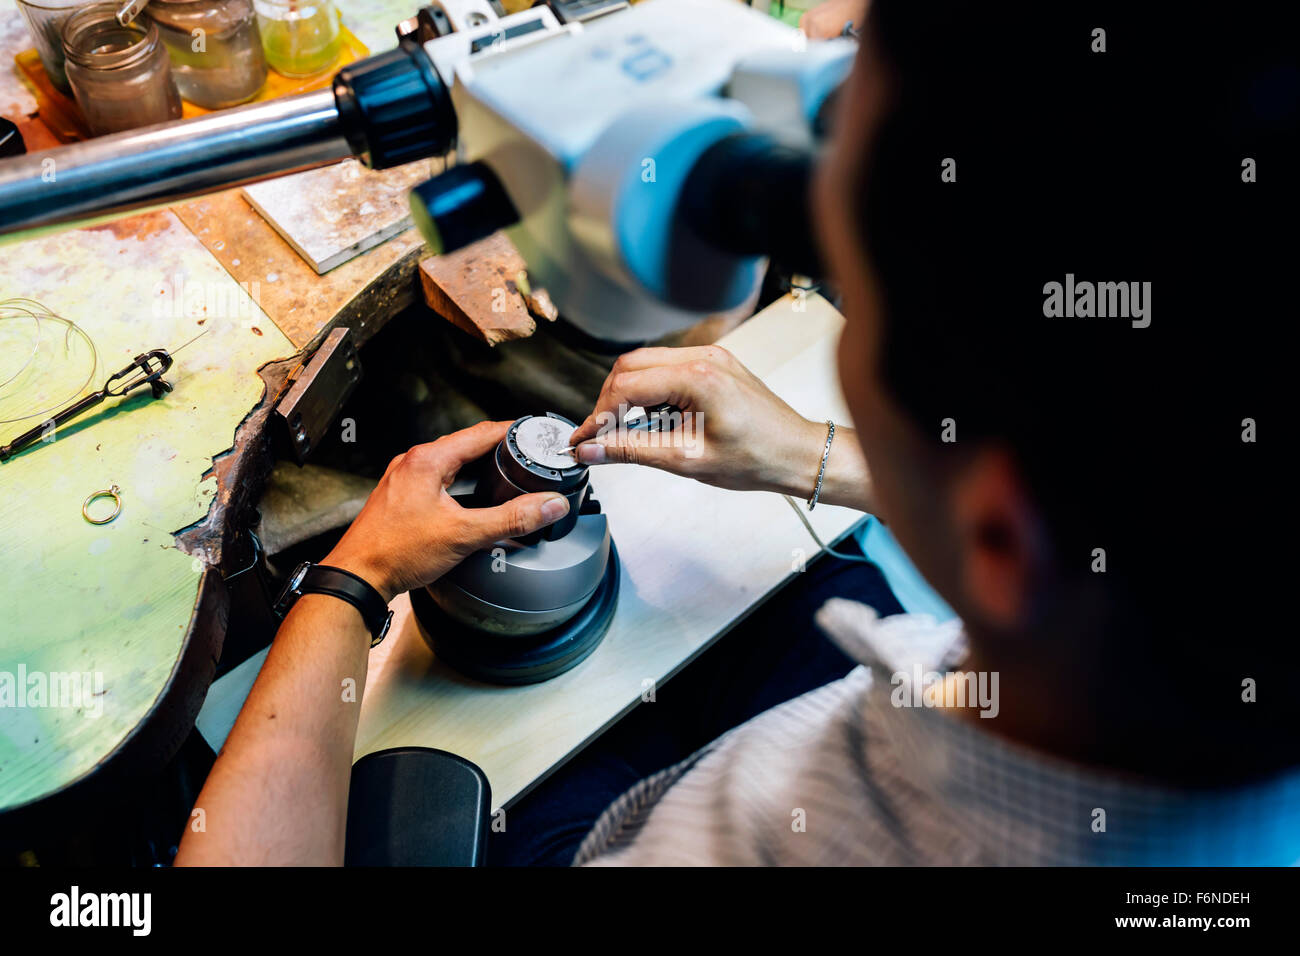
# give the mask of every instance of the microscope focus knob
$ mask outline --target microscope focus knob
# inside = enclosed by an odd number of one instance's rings
[[[373,169],[387,169],[426,157],[447,155],[457,139],[458,125],[448,90],[424,50],[411,40],[403,40],[397,48],[345,66],[332,80],[339,123],[353,153]]]

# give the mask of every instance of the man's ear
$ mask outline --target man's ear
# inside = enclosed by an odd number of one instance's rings
[[[1034,584],[1045,575],[1047,551],[1040,518],[1011,454],[1002,448],[983,449],[959,468],[950,487],[950,499],[959,552],[959,578],[965,605],[981,617],[989,626],[1012,631],[1025,624],[1030,614]]]

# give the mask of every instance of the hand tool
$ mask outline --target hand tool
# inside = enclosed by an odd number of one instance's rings
[[[173,365],[173,355],[206,333],[206,329],[173,351],[157,349],[137,355],[131,363],[110,377],[101,389],[80,399],[0,448],[0,462],[6,461],[19,451],[53,433],[61,425],[97,406],[109,397],[121,397],[148,384],[155,399],[172,391],[172,385],[161,378]]]
[[[624,422],[622,426],[625,430],[664,431],[672,431],[678,421],[680,423],[681,409],[670,403],[662,403],[644,409],[644,415]],[[557,450],[555,454],[559,455],[572,454],[576,448],[573,444]]]
[[[119,24],[123,26],[127,26],[136,19],[148,4],[150,0],[125,0],[119,7],[116,17]]]

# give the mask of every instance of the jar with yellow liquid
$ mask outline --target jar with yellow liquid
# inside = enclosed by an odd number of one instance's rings
[[[340,19],[332,0],[254,0],[266,62],[278,72],[288,77],[307,77],[326,71],[336,63],[341,53]]]

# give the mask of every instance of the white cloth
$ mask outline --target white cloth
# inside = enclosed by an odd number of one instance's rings
[[[902,615],[881,619],[865,605],[834,598],[821,609],[816,620],[835,642],[861,664],[842,679],[772,709],[724,735],[686,760],[636,785],[607,809],[579,849],[574,863],[596,865],[918,865],[937,864],[1074,865],[1291,865],[1300,860],[1300,773],[1293,772],[1247,787],[1210,791],[1175,790],[1061,761],[1001,739],[940,709],[895,705],[893,690],[916,670],[944,672],[957,666],[964,651],[959,620],[937,625],[928,615]]]

